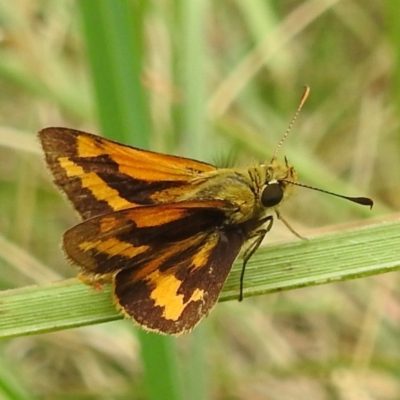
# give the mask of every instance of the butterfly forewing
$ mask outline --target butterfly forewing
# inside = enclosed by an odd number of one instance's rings
[[[66,128],[47,128],[38,133],[46,156],[46,160],[55,178],[55,182],[67,195],[84,220],[94,216],[143,205],[166,203],[172,201],[192,179],[201,173],[216,170],[213,166],[193,160],[146,151],[124,145],[90,134]]]

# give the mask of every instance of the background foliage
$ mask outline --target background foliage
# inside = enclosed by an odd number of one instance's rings
[[[296,167],[302,182],[351,195],[370,195],[376,203],[373,213],[319,193],[299,189],[297,196],[284,208],[286,219],[306,237],[335,224],[357,225],[362,218],[375,216],[393,220],[400,203],[398,111],[400,107],[399,28],[400,14],[397,2],[319,0],[274,2],[262,0],[232,1],[169,1],[147,2],[100,0],[96,2],[28,0],[0,3],[0,289],[13,288],[75,276],[75,272],[65,261],[58,246],[62,232],[76,222],[76,216],[51,184],[40,155],[35,133],[39,128],[55,125],[74,127],[160,151],[193,157],[215,163],[247,164],[259,160],[269,160],[296,107],[304,84],[311,85],[311,96],[282,151]],[[319,399],[398,399],[400,391],[399,298],[397,273],[378,277],[328,285],[220,304],[194,334],[177,340],[153,341],[152,336],[139,333],[128,320],[66,331],[5,341],[0,344],[0,399],[110,398]],[[267,241],[294,240],[290,233],[277,222]]]

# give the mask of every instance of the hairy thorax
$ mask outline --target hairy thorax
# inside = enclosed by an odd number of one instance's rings
[[[278,183],[282,186],[284,194],[283,200],[285,200],[292,194],[294,186],[285,181],[297,182],[297,175],[292,166],[287,163],[280,163],[274,159],[269,165],[263,164],[245,168],[219,169],[201,174],[190,181],[191,190],[178,197],[175,201],[189,201],[194,200],[201,201],[220,200],[226,202],[226,212],[229,223],[239,224],[248,220],[261,218],[272,210],[261,205],[260,197],[263,190],[268,184],[274,183]]]

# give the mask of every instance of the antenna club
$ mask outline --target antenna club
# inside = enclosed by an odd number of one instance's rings
[[[317,191],[331,195],[337,197],[342,198],[360,205],[367,206],[369,206],[371,210],[374,204],[372,199],[365,197],[352,197],[339,194],[322,189],[303,184],[289,180],[285,179],[282,179],[281,181],[297,186]]]

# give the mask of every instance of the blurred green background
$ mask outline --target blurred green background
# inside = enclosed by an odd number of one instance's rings
[[[304,188],[284,209],[286,219],[305,237],[334,224],[357,225],[365,217],[393,218],[400,205],[400,144],[398,111],[400,107],[400,9],[397,1],[305,1],[142,1],[0,0],[0,289],[8,289],[75,276],[75,272],[64,259],[59,244],[63,231],[77,222],[74,212],[54,187],[44,165],[35,133],[46,126],[65,126],[80,129],[153,150],[191,157],[218,164],[234,163],[240,165],[269,160],[299,102],[304,84],[311,85],[311,95],[280,154],[287,155],[298,171],[301,182],[352,196],[372,196],[377,206],[373,212]],[[298,290],[218,305],[208,319],[191,335],[177,339],[160,339],[139,332],[129,320],[35,336],[0,342],[0,399],[398,399],[400,395],[400,305],[397,273],[377,277]],[[267,241],[295,240],[282,224],[276,223]]]

